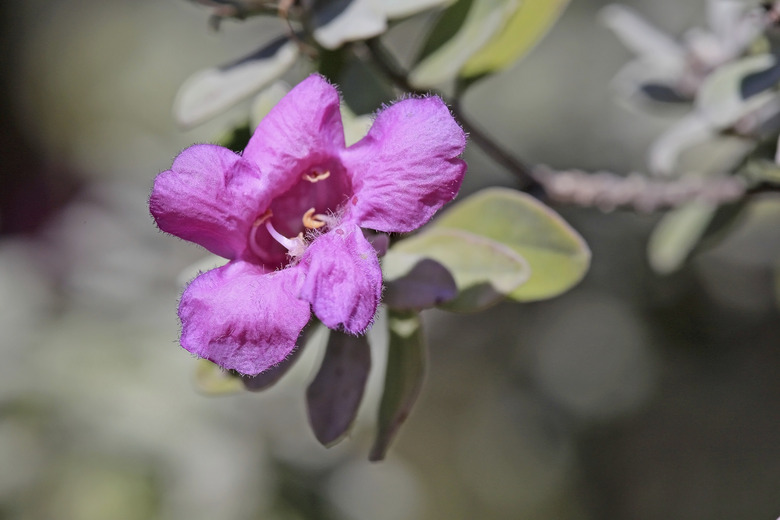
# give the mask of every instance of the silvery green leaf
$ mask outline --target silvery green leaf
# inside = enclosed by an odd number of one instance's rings
[[[517,301],[534,301],[554,297],[568,290],[580,281],[589,268],[591,253],[582,237],[554,211],[531,196],[511,189],[494,187],[482,190],[451,206],[431,224],[432,230],[421,233],[421,235],[438,230],[462,230],[499,243],[509,248],[522,258],[530,267],[530,278],[524,283],[504,294]],[[451,269],[457,281],[457,273]],[[493,267],[497,271],[500,264]],[[447,262],[441,262],[448,268]]]
[[[628,7],[617,4],[610,4],[603,8],[600,13],[602,22],[613,31],[625,46],[639,57],[651,63],[665,63],[667,67],[682,70],[685,66],[685,49],[672,38],[649,23],[634,10]]]
[[[452,3],[453,0],[373,0],[380,5],[388,19],[393,19],[404,18],[423,11],[436,7],[444,6]]]
[[[650,172],[654,175],[665,176],[674,175],[680,154],[693,145],[705,142],[715,136],[716,132],[710,123],[697,112],[691,112],[671,126],[656,139],[648,149],[648,164]]]
[[[503,28],[509,16],[513,13],[517,6],[517,0],[479,0],[473,2],[461,27],[455,35],[422,60],[412,71],[409,76],[409,81],[416,87],[423,88],[435,86],[455,78],[460,70],[473,54],[489,42],[497,32]]]
[[[681,71],[674,63],[648,62],[641,58],[630,62],[621,68],[612,80],[611,85],[623,99],[639,103],[651,101],[669,103],[692,103],[692,97],[680,93],[677,89],[677,85]],[[665,95],[659,93],[663,91]]]
[[[713,217],[717,208],[715,205],[702,201],[694,201],[668,212],[664,216],[653,231],[648,243],[648,258],[650,266],[659,274],[669,274],[679,269],[703,236]]]
[[[290,88],[286,82],[282,81],[276,81],[262,90],[253,100],[250,110],[250,127],[253,132],[260,122],[283,97],[289,92]]]
[[[255,93],[279,77],[295,63],[299,53],[298,45],[284,37],[276,40],[252,55],[223,67],[205,69],[189,77],[180,88],[174,101],[173,113],[178,123],[184,127],[191,127],[201,123],[219,114]]]
[[[708,0],[706,12],[709,26],[717,37],[721,40],[725,40],[732,37],[735,26],[745,10],[746,6],[745,2],[738,0]]]
[[[422,330],[422,325],[419,315],[415,313],[400,313],[390,311],[389,316],[389,334],[388,356],[383,393],[380,404],[377,435],[369,456],[370,461],[378,461],[384,459],[385,455],[401,426],[408,416],[417,399],[421,390],[426,368],[426,358],[425,341]]]
[[[707,77],[699,90],[695,103],[696,111],[715,128],[726,128],[732,125],[739,119],[769,101],[775,95],[766,90],[775,85],[780,71],[775,58],[768,53],[747,57],[720,67]],[[753,81],[745,83],[749,78]]]
[[[315,26],[313,33],[314,38],[326,49],[335,50],[347,42],[371,38],[385,32],[387,28],[386,18],[381,8],[370,0],[318,0],[315,5],[313,11],[313,18]]]
[[[540,41],[561,15],[568,4],[570,0],[523,0],[517,6],[501,30],[487,44],[472,55],[466,62],[460,72],[460,76],[469,78],[481,76],[504,69],[519,60],[526,54]]]
[[[446,309],[461,312],[471,312],[480,310],[500,302],[527,281],[530,275],[530,269],[526,260],[511,247],[491,238],[460,229],[446,229],[430,228],[418,234],[395,243],[388,254],[401,253],[407,255],[415,255],[420,258],[430,258],[443,266],[452,276],[458,291],[457,296],[441,305]]]
[[[331,330],[324,357],[317,375],[307,388],[306,397],[309,420],[316,437],[321,444],[330,446],[338,442],[349,430],[357,414],[371,366],[370,350],[367,336],[356,337],[337,331]]]

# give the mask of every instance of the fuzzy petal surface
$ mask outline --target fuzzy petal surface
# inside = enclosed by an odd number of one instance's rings
[[[458,158],[465,148],[466,135],[451,115],[447,106],[437,96],[402,100],[380,112],[366,137],[342,153],[342,163],[351,176],[354,194],[348,207],[347,219],[364,227],[387,232],[407,232],[422,226],[446,203],[452,200],[459,190],[466,168],[465,162]]]
[[[337,90],[320,75],[311,75],[291,90],[259,123],[243,154],[244,158],[256,165],[263,174],[271,197],[275,197],[285,192],[300,180],[301,176],[314,168],[328,166],[344,147],[344,134],[339,105],[340,101]]]
[[[299,296],[310,302],[315,315],[328,327],[333,329],[343,328],[347,333],[358,334],[363,333],[371,324],[381,297],[382,279],[378,257],[373,247],[364,237],[359,227],[353,224],[345,224],[315,239],[304,254],[299,265],[307,273]]]
[[[227,149],[216,145],[202,144],[188,147],[176,158],[170,170],[160,173],[156,178],[149,202],[151,212],[161,230],[200,245],[216,254],[229,259],[239,258],[247,248],[247,236],[252,223],[259,213],[271,201],[262,195],[263,187],[258,170],[240,156]]]
[[[200,274],[185,290],[180,301],[179,316],[182,323],[181,344],[185,349],[198,356],[209,360],[226,369],[234,369],[244,375],[255,375],[283,361],[295,347],[297,338],[310,317],[309,303],[294,297],[300,271],[294,268],[265,274],[258,266],[242,261],[234,261],[222,267]]]

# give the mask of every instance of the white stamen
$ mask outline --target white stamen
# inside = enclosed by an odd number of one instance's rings
[[[288,238],[280,234],[272,225],[270,221],[266,221],[265,226],[271,236],[288,250],[289,255],[294,258],[298,257],[302,254],[306,247],[306,243],[302,233],[300,233],[293,239]]]
[[[278,232],[275,229],[271,224],[270,221],[265,222],[265,226],[268,231],[275,240],[282,245],[289,251],[295,247],[295,241],[282,235]]]

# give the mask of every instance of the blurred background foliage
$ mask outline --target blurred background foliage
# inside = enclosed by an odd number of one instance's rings
[[[175,313],[179,273],[204,255],[197,247],[161,236],[148,216],[147,197],[155,173],[167,168],[176,152],[195,141],[207,141],[245,120],[249,101],[192,130],[179,131],[170,110],[178,87],[196,71],[250,53],[285,29],[277,18],[223,21],[219,33],[206,30],[207,11],[182,0],[34,0],[1,4],[0,137],[0,519],[198,519],[558,519],[775,518],[780,512],[780,358],[775,269],[780,247],[777,200],[770,192],[757,197],[726,233],[705,242],[682,268],[663,278],[650,270],[645,247],[661,215],[556,207],[592,248],[592,268],[583,282],[571,292],[547,302],[501,304],[479,315],[423,314],[430,347],[428,376],[420,401],[385,463],[366,462],[383,368],[380,355],[369,379],[368,395],[350,439],[331,449],[321,448],[307,426],[302,389],[313,377],[319,349],[309,348],[288,376],[267,392],[208,399],[194,391],[194,361],[178,347]],[[632,56],[596,18],[605,1],[575,0],[535,50],[521,62],[474,85],[461,101],[462,108],[500,143],[526,161],[559,167],[624,172],[646,169],[645,155],[655,138],[675,123],[668,115],[639,116],[617,103],[610,79]],[[674,36],[705,21],[701,0],[641,2],[625,2]],[[514,186],[514,179],[472,145],[463,196],[492,185]],[[401,57],[420,45],[424,18],[393,26],[384,40]],[[716,162],[712,148],[687,153],[685,161]],[[305,73],[297,63],[287,75]]]

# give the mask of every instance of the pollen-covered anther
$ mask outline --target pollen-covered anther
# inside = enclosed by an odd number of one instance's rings
[[[325,215],[315,214],[315,208],[312,207],[304,213],[302,220],[305,228],[312,229],[318,229],[326,225],[328,217]]]
[[[303,174],[302,177],[305,180],[309,182],[314,183],[327,179],[331,174],[329,170],[323,171],[325,172],[312,171],[308,173]]]

